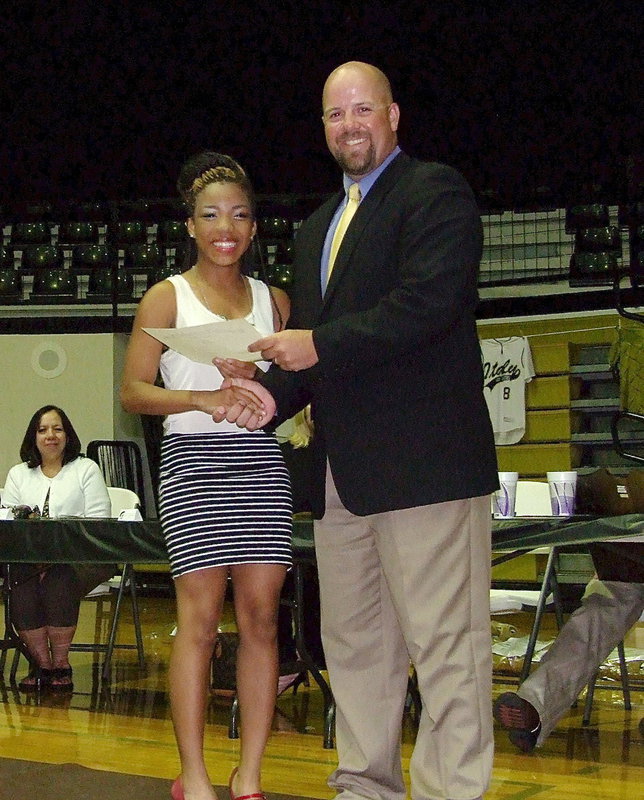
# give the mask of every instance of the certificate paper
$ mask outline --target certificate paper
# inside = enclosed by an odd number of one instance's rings
[[[235,319],[194,326],[175,328],[143,328],[144,331],[175,351],[195,362],[212,365],[212,358],[231,358],[251,362],[262,360],[261,352],[251,353],[247,350],[248,345],[264,337],[246,319]]]

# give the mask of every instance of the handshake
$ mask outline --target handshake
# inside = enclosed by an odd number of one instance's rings
[[[213,362],[225,377],[215,400],[215,407],[210,412],[215,422],[226,420],[250,431],[258,430],[272,420],[276,411],[276,403],[270,392],[248,375],[254,374],[255,366],[235,359],[214,358]],[[281,330],[248,346],[249,352],[261,352],[262,358],[271,362],[285,371],[298,371],[312,367],[319,361],[314,343],[312,330]]]
[[[276,412],[276,403],[269,391],[256,381],[244,378],[226,378],[216,394],[215,405],[211,416],[216,423],[225,420],[249,431],[260,429],[272,420]]]

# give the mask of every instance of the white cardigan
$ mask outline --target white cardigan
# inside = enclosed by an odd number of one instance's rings
[[[46,496],[49,489],[49,517],[69,516],[88,517],[111,517],[111,503],[104,479],[99,467],[92,459],[80,457],[66,464],[53,479],[44,475],[40,467],[29,468],[25,462],[13,467],[9,470],[2,495],[3,506],[26,505],[32,507],[37,506],[42,511]]]

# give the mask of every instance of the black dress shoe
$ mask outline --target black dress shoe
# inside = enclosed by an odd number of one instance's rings
[[[531,731],[510,730],[508,735],[511,743],[525,753],[530,753],[535,749],[541,729],[541,723],[539,723],[536,729]]]
[[[509,731],[509,737],[511,742],[525,753],[533,752],[541,730],[541,722],[538,711],[527,701],[514,692],[505,692],[498,697],[493,706],[493,714],[495,719],[505,728]]]

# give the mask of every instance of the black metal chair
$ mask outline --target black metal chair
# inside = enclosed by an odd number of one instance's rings
[[[13,304],[21,301],[23,297],[22,290],[22,278],[19,272],[12,268],[0,267],[0,304],[4,305]]]
[[[51,229],[49,224],[44,221],[35,221],[33,222],[15,222],[12,226],[10,240],[12,246],[21,246],[47,244],[51,244]]]
[[[97,268],[90,272],[88,284],[87,297],[88,302],[103,303],[111,302],[113,298],[113,286],[114,284],[112,271],[108,269]],[[121,302],[133,301],[133,295],[134,283],[132,273],[119,270],[116,276],[116,284],[117,300]]]
[[[99,238],[99,233],[97,224],[90,221],[69,221],[60,224],[58,231],[58,243],[71,245],[80,244],[98,244]]]
[[[138,507],[144,519],[146,515],[145,491],[141,453],[137,443],[130,440],[91,440],[87,446],[87,456],[96,462],[99,466],[111,493],[113,508],[115,503],[114,489],[124,489],[134,493],[138,500]],[[133,564],[127,563],[122,565],[120,580],[110,632],[107,652],[109,657],[114,646],[129,649],[136,647],[140,666],[144,667],[144,657],[136,585],[136,572]],[[126,591],[130,594],[136,641],[136,645],[115,645],[114,640],[122,599]],[[111,659],[107,656],[103,669],[104,677],[109,673]]]
[[[621,232],[617,226],[606,225],[602,226],[580,228],[575,231],[575,248],[570,261],[570,286],[599,285],[612,285],[617,276],[627,268],[621,263],[622,249]]]
[[[110,587],[108,593],[113,603],[109,617],[107,643],[102,643],[101,638],[102,608],[98,609],[94,642],[72,642],[70,652],[105,652],[105,659],[102,670],[103,679],[108,681],[114,649],[137,650],[138,664],[142,670],[145,666],[145,658],[136,587],[134,566],[128,562],[121,565],[118,587]],[[136,644],[124,643],[117,643],[116,639],[123,599],[126,593],[130,595]],[[133,491],[119,487],[107,486],[112,506],[112,516],[116,518],[122,510],[140,508],[139,498]],[[106,593],[95,595],[90,592],[84,599],[101,603]]]
[[[188,234],[185,220],[162,220],[158,223],[157,234],[158,241],[165,246],[172,245],[184,242],[188,239]]]
[[[63,269],[45,269],[35,273],[33,287],[29,298],[29,302],[40,304],[59,304],[73,302],[77,299],[77,277],[71,271]]]
[[[133,244],[143,244],[147,242],[147,228],[146,223],[142,220],[133,220],[108,223],[107,228],[107,241],[115,245],[125,246]]]
[[[141,451],[137,443],[130,440],[91,440],[87,446],[87,456],[97,463],[101,469],[107,485],[109,486],[126,488],[136,493],[139,498],[142,517],[146,517],[145,491]]]
[[[79,244],[72,247],[71,266],[72,271],[79,273],[88,274],[97,269],[109,271],[118,260],[118,253],[115,247],[102,244]]]
[[[47,244],[48,245],[38,245],[28,246],[23,249],[20,267],[23,274],[35,274],[44,270],[63,268],[64,260],[63,250],[59,246]]]
[[[609,225],[609,210],[607,205],[598,203],[596,204],[584,204],[572,206],[566,209],[565,224],[565,229],[567,233],[574,233],[578,230],[584,228],[607,226]]]
[[[163,265],[163,254],[160,247],[156,244],[133,244],[125,247],[124,262],[125,268],[129,270],[147,275],[150,271],[158,268]]]
[[[312,524],[310,520],[301,519],[296,525],[294,532],[293,545],[294,560],[291,580],[287,581],[281,597],[281,603],[292,611],[296,656],[295,661],[286,661],[280,664],[279,675],[293,674],[297,676],[292,688],[296,690],[299,683],[305,682],[308,673],[312,676],[322,693],[324,705],[323,715],[324,719],[323,746],[326,750],[334,747],[335,716],[336,708],[334,699],[330,686],[321,671],[321,666],[311,652],[306,637],[306,616],[309,611],[305,597],[307,570],[316,568],[312,532]],[[237,695],[234,694],[229,721],[228,734],[229,738],[234,739],[239,737],[238,721],[239,707]],[[227,688],[235,691],[234,679]]]
[[[173,275],[179,274],[184,271],[182,266],[175,263],[171,264],[164,264],[150,270],[147,275],[147,287],[149,288],[158,282],[164,280]]]
[[[4,246],[0,246],[0,267],[5,268],[13,268],[15,259],[14,258],[14,252],[12,248]]]
[[[10,673],[10,680],[15,681],[19,659],[22,654],[29,662],[30,658],[26,645],[21,640],[11,620],[11,564],[1,564],[1,571],[2,581],[1,592],[4,609],[4,632],[0,641],[0,675],[3,675],[6,663],[7,654],[9,650],[14,650]]]

